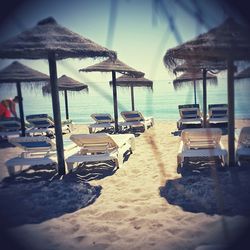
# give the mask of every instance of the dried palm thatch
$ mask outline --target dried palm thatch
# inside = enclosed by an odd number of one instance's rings
[[[24,83],[29,83],[29,86],[40,86],[40,84],[45,83],[49,81],[49,76],[38,71],[28,67],[16,61],[15,61],[0,71],[0,88],[3,83],[8,83],[15,84],[17,89],[17,94],[19,98],[19,111],[20,115],[21,125],[22,136],[26,135],[25,134],[25,125],[24,116],[22,94],[21,87],[21,83],[26,82]]]
[[[17,61],[15,61],[0,71],[0,83],[9,83],[24,82],[29,82],[33,83],[40,82],[48,82],[49,80],[49,76],[31,68],[24,65]]]
[[[236,75],[235,76],[235,77],[233,78],[238,79],[250,78],[250,67],[249,67],[245,69],[240,72]]]
[[[246,60],[250,58],[250,41],[249,26],[240,24],[231,18],[229,18],[219,26],[210,30],[206,33],[202,34],[195,38],[174,48],[168,50],[164,56],[163,60],[166,67],[171,69],[180,63],[180,59],[193,60],[191,59],[206,60],[221,61],[226,59],[232,57],[236,60]]]
[[[116,53],[101,46],[88,39],[81,36],[58,24],[53,17],[49,17],[45,19],[38,22],[36,26],[25,31],[1,44],[0,49],[0,58],[4,58],[15,59],[19,58],[26,59],[48,59],[48,55],[51,51],[56,54],[56,59],[58,60],[68,58],[102,57],[116,57]]]
[[[153,81],[147,79],[143,77],[140,77],[138,78],[127,75],[123,75],[116,79],[116,84],[117,86],[126,87],[130,87],[131,89],[131,107],[133,112],[135,110],[134,93],[134,87],[145,87],[153,89]],[[110,81],[110,85],[113,85],[113,81]]]
[[[200,71],[187,71],[185,72],[181,75],[175,79],[173,80],[173,84],[175,89],[178,89],[186,85],[187,84],[193,84],[193,81],[198,81],[203,80],[203,75],[202,71],[198,70]],[[210,80],[208,82],[213,85],[217,85],[217,77],[214,75],[210,73],[207,73],[206,76],[206,80]]]
[[[81,83],[65,75],[63,75],[59,78],[58,79],[58,90],[61,91],[80,91],[85,89],[86,90],[88,89],[88,85]],[[42,88],[44,94],[50,94],[51,92],[51,87],[49,83]]]
[[[153,86],[153,81],[150,80],[144,77],[139,77],[137,78],[125,75],[122,75],[116,79],[116,85],[119,86],[124,87],[128,87],[132,85],[132,86],[139,87],[148,87],[152,88]],[[112,81],[110,81],[110,84],[112,84]]]
[[[124,63],[118,59],[114,60],[111,58],[96,64],[79,70],[79,71],[86,72],[112,72],[112,71],[121,73],[122,74],[130,75],[136,77],[143,77],[144,75],[144,73],[136,70],[129,66]]]
[[[219,71],[226,70],[227,68],[227,66],[226,61],[211,61],[193,60],[185,60],[184,63],[178,65],[173,69],[173,73],[176,74],[177,72],[192,71],[196,71],[200,69],[205,69],[208,71],[217,73]]]

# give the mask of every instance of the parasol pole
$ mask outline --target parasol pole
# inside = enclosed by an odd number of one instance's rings
[[[58,171],[59,175],[64,175],[65,173],[64,149],[63,144],[61,121],[60,106],[58,89],[57,80],[57,70],[55,54],[54,52],[50,52],[48,56],[49,68],[50,76],[51,90],[52,102],[53,110],[53,114],[55,126],[56,145],[57,153],[58,167]]]
[[[24,137],[25,135],[25,124],[24,117],[23,104],[23,100],[21,88],[21,84],[18,80],[16,83],[17,92],[19,101],[19,109],[21,124],[21,136]]]
[[[67,91],[65,88],[64,92],[65,102],[65,106],[66,120],[69,120],[69,116],[68,103],[68,98]]]
[[[134,87],[132,82],[131,84],[131,97],[132,111],[136,110],[135,109],[134,100]]]
[[[207,70],[205,68],[202,70],[203,74],[203,127],[205,128],[207,124],[206,124],[207,108],[207,93],[206,82],[206,78]]]
[[[112,79],[113,85],[112,83],[113,89],[113,101],[114,111],[115,127],[115,131],[113,132],[118,133],[118,112],[117,97],[116,79],[116,73],[113,69],[112,72]]]

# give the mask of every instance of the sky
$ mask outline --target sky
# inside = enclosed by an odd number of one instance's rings
[[[35,0],[24,0],[15,8],[13,7],[7,17],[1,22],[0,31],[0,42],[4,41],[27,29],[35,26],[37,22],[50,16],[54,17],[59,24],[109,49],[116,51],[119,59],[130,66],[145,73],[145,77],[152,80],[162,80],[174,78],[174,75],[166,69],[163,63],[163,57],[167,50],[191,39],[201,33],[203,33],[220,24],[230,15],[239,20],[241,16],[224,1],[214,0],[112,0],[56,0],[45,0],[41,1]],[[65,74],[75,79],[83,82],[96,81],[109,81],[112,75],[108,73],[78,73],[79,69],[99,62],[104,59],[85,59],[81,60],[77,59],[69,59],[57,62],[58,72],[58,77]],[[48,64],[46,60],[19,60],[24,64],[42,72],[48,74]],[[0,60],[0,69],[6,66],[14,60]]]

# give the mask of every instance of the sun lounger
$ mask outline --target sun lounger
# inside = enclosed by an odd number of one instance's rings
[[[185,105],[179,105],[178,108],[179,110],[180,118],[177,122],[177,127],[180,131],[181,130],[188,127],[201,127],[202,125],[202,116],[200,111],[199,104],[187,104]]]
[[[50,137],[53,137],[55,133],[54,128],[54,122],[52,118],[46,114],[32,114],[34,115],[30,115],[26,116],[26,120],[34,127],[30,129],[29,132],[31,134],[37,135],[37,134],[41,135],[45,134]],[[71,132],[70,126],[70,122],[67,121],[62,123],[62,133],[67,133]]]
[[[227,152],[224,148],[221,142],[221,137],[222,133],[221,129],[217,128],[196,128],[192,129],[186,129],[182,130],[181,136],[181,140],[179,150],[177,157],[177,162],[179,170],[183,168],[187,164],[191,162],[204,161],[214,160],[222,166],[225,166],[227,154]]]
[[[0,138],[6,138],[13,136],[19,136],[21,133],[21,123],[19,119],[18,118],[10,117],[12,118],[5,119],[0,121]],[[29,128],[26,128],[26,133],[28,133]]]
[[[123,164],[124,154],[129,151],[132,152],[135,148],[135,136],[130,134],[118,134],[112,135],[105,133],[98,133],[96,134],[74,134],[69,137],[78,147],[78,152],[66,158],[66,162],[68,167],[68,171],[69,171],[76,167],[82,163],[99,162],[108,161],[113,160],[118,168]]]
[[[124,122],[119,122],[119,126],[123,129],[124,128],[128,128],[133,131],[139,131],[143,132],[149,128],[150,127],[154,125],[154,121],[153,117],[145,117],[138,111],[125,111],[121,112],[121,115],[124,120]]]
[[[32,137],[28,136],[29,137],[22,137],[10,138],[9,141],[10,143],[19,148],[23,151],[16,157],[12,158],[5,162],[5,164],[10,175],[14,174],[21,171],[25,167],[40,165],[53,165],[56,167],[55,163],[57,163],[56,146],[55,141],[45,136],[36,136]],[[64,140],[64,147],[65,155],[66,157],[69,153],[76,152],[76,145],[69,140]],[[15,167],[19,167],[20,170],[16,171]]]
[[[88,125],[89,133],[95,133],[97,130],[102,129],[112,131],[110,132],[114,131],[114,125],[115,127],[114,120],[110,114],[104,113],[98,113],[100,114],[95,113],[90,116],[95,120],[95,123]]]
[[[244,162],[250,163],[250,127],[244,127],[240,130],[238,138],[237,136],[236,138],[237,140],[236,157],[236,161],[239,165],[240,166],[244,164]]]
[[[212,104],[208,105],[208,117],[207,121],[210,127],[212,127],[220,125],[225,125],[225,127],[228,123],[228,105],[226,104]]]

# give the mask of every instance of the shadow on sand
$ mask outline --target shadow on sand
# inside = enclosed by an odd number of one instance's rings
[[[211,215],[217,214],[230,216],[241,215],[250,216],[250,169],[246,169],[239,171],[213,171],[209,170],[203,171],[197,174],[191,172],[180,178],[172,180],[168,180],[165,184],[165,186],[160,187],[160,195],[166,199],[169,204],[180,206],[185,211],[196,213],[202,212]]]
[[[111,175],[116,171],[112,165],[107,168],[108,164],[98,164],[88,168],[82,168],[80,166],[77,170],[62,177],[58,176],[57,172],[54,168],[41,166],[31,167],[12,177],[5,178],[0,184],[0,214],[1,226],[5,228],[14,227],[26,224],[40,223],[47,220],[61,216],[67,213],[72,213],[93,203],[100,196],[102,187],[100,186],[93,186],[88,183],[89,180],[105,178],[107,176]]]

